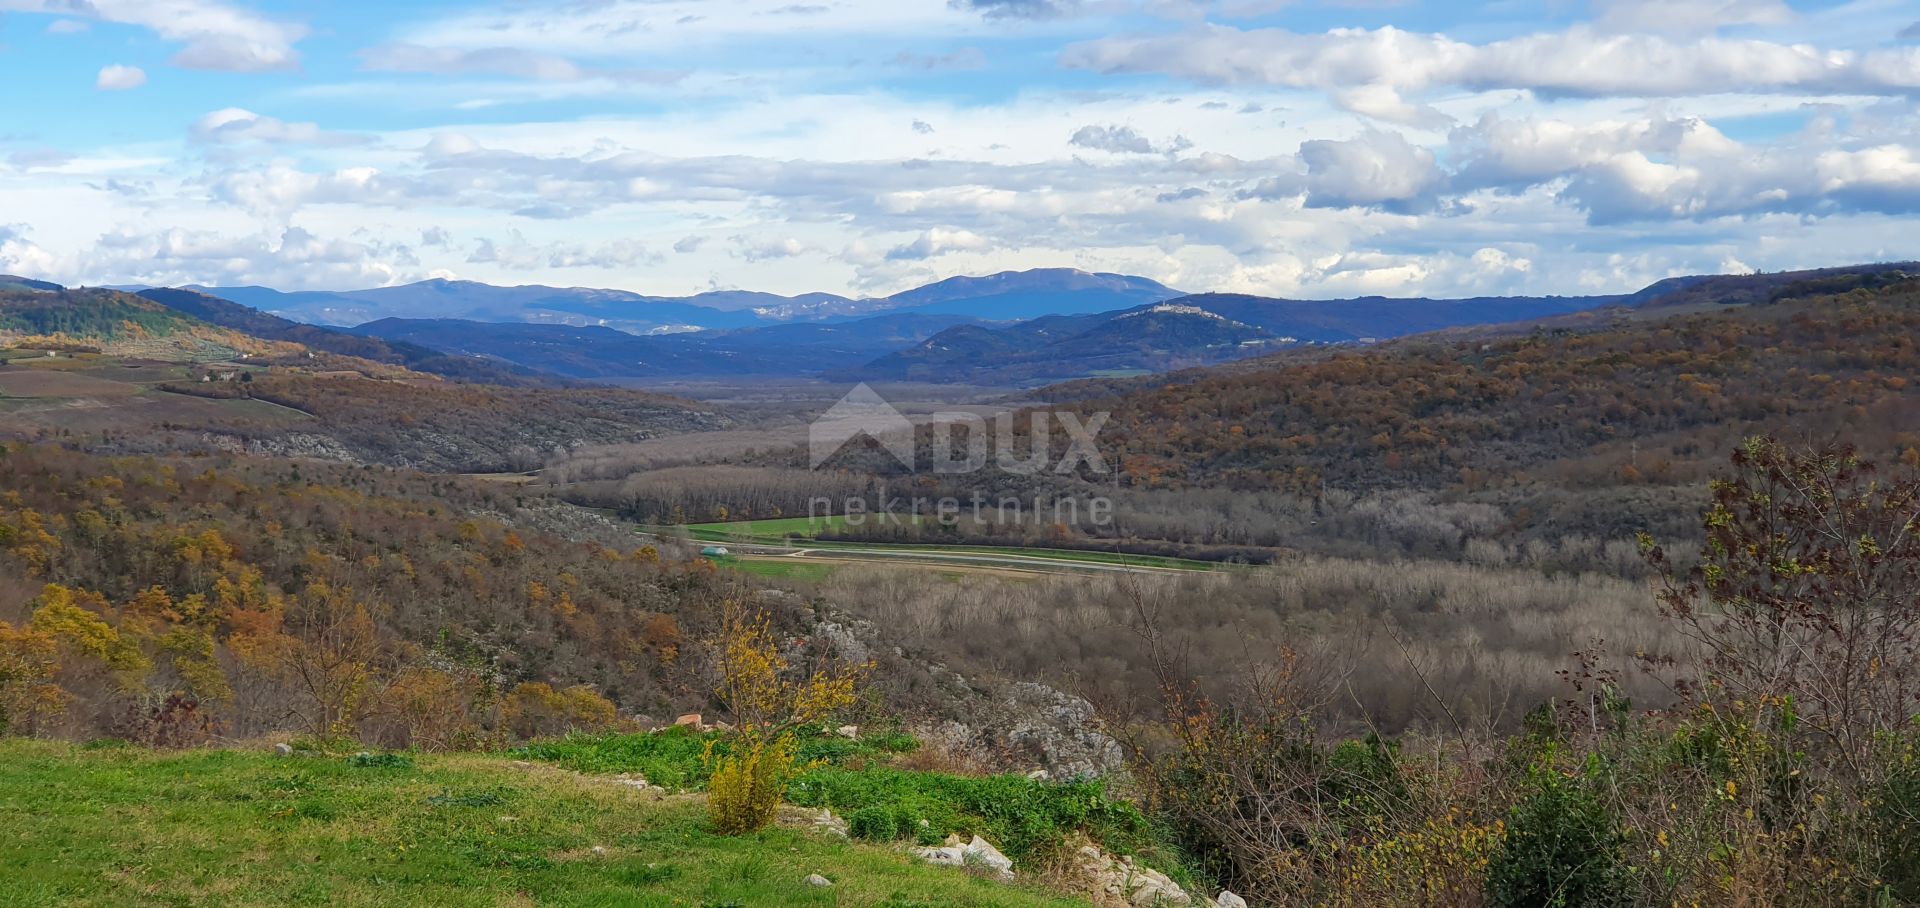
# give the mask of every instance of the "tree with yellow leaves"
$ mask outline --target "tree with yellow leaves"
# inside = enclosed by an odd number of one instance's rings
[[[60,712],[67,697],[52,681],[58,669],[58,645],[52,636],[28,627],[17,628],[0,621],[0,734],[32,733],[40,717]]]
[[[795,765],[798,729],[820,722],[854,701],[859,688],[871,670],[871,664],[839,664],[798,676],[778,647],[766,615],[729,600],[723,607],[721,632],[714,643],[721,675],[716,694],[738,723],[728,753],[718,755],[710,744],[706,759],[713,768],[709,783],[709,811],[714,828],[722,834],[735,835],[758,831],[771,822]]]

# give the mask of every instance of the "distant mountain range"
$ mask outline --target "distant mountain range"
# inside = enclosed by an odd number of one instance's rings
[[[459,378],[501,384],[567,380],[639,384],[766,377],[1023,385],[1211,365],[1296,345],[1368,342],[1452,328],[1532,322],[1605,307],[1646,308],[1763,303],[1800,292],[1836,292],[1894,281],[1920,266],[1892,264],[1762,275],[1702,276],[1664,280],[1634,294],[1602,296],[1293,300],[1220,293],[1186,295],[1145,278],[1054,269],[953,278],[882,299],[854,300],[823,293],[792,297],[730,291],[680,298],[649,297],[615,290],[508,287],[444,280],[362,291],[285,293],[260,287],[146,290],[140,295],[213,324],[260,336]],[[58,285],[0,276],[0,287],[29,292]],[[299,324],[300,320],[349,321],[378,313],[382,316],[348,329]]]
[[[468,281],[432,280],[402,286],[350,291],[285,292],[263,287],[186,287],[304,323],[349,327],[389,318],[439,320],[443,319],[607,327],[636,334],[659,334],[748,328],[795,322],[848,320],[884,312],[905,311],[1003,321],[1022,320],[1044,315],[1109,311],[1180,296],[1180,292],[1143,278],[1060,269],[1042,269],[980,277],[957,277],[889,297],[855,300],[824,292],[789,296],[743,291],[716,291],[684,297],[652,296],[617,290],[537,286],[501,287]]]

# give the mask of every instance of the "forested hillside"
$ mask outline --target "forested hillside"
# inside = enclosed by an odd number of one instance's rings
[[[557,448],[579,445],[628,443],[664,434],[725,427],[726,416],[687,400],[639,391],[605,388],[555,388],[527,389],[431,381],[385,381],[276,372],[243,384],[186,385],[175,388],[180,393],[246,397],[299,411],[317,420],[318,428],[351,460],[452,472],[493,472],[534,469]],[[334,454],[327,451],[303,452],[276,444],[289,433],[286,427],[237,422],[208,427],[290,453]]]
[[[729,594],[705,562],[674,563],[642,545],[622,550],[558,539],[510,523],[518,512],[510,493],[428,476],[251,459],[96,459],[53,447],[0,448],[0,682],[0,727],[15,733],[103,734],[176,744],[298,726],[317,736],[357,733],[403,745],[612,725],[614,705],[658,715],[690,701],[680,646],[708,628],[714,602]]]
[[[19,287],[11,289],[0,287],[0,331],[32,336],[60,336],[109,340],[168,335],[203,325],[199,321],[139,297],[110,290],[46,290]]]
[[[1842,432],[1872,453],[1900,456],[1920,442],[1920,389],[1913,382],[1920,360],[1920,281],[1582,333],[1561,331],[1487,342],[1409,342],[1266,368],[1240,366],[1145,390],[1099,395],[1074,403],[1075,410],[1112,412],[1104,439],[1124,450],[1123,480],[1138,486],[1198,485],[1250,489],[1286,489],[1478,486],[1513,481],[1528,471],[1548,469],[1627,482],[1673,480],[1745,434],[1768,432],[1817,441]]]
[[[152,289],[139,292],[137,296],[209,323],[260,338],[301,344],[310,349],[403,367],[456,380],[511,386],[554,384],[554,379],[532,370],[478,357],[452,355],[414,344],[385,341],[376,337],[365,337],[343,331],[295,322],[220,298],[188,289]]]

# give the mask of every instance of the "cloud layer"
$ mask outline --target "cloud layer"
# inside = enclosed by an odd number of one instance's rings
[[[1920,24],[1882,0],[1816,7],[1793,0],[1589,0],[1572,16],[1530,19],[1514,5],[1165,0],[524,0],[438,10],[346,0],[299,22],[232,0],[0,0],[0,10],[45,17],[33,53],[84,59],[85,81],[27,117],[36,130],[0,140],[0,269],[73,282],[266,283],[295,288],[351,287],[445,275],[512,283],[587,283],[671,294],[725,287],[880,294],[957,273],[1058,265],[1143,274],[1178,287],[1295,295],[1622,291],[1676,273],[1912,256],[1898,244],[1920,212]],[[88,103],[129,105],[109,118],[60,116]]]

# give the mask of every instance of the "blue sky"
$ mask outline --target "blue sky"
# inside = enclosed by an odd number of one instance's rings
[[[487,3],[249,0],[0,0],[0,270],[74,283],[265,284],[289,289],[366,287],[436,277],[687,293],[720,288],[883,294],[951,275],[1053,265],[1137,273],[1183,288],[1301,296],[1620,292],[1673,274],[1913,258],[1920,190],[1920,7],[1912,0],[580,0]]]

